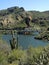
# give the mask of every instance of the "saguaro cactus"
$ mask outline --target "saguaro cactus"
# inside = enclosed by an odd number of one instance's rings
[[[14,50],[12,49],[17,49],[18,47],[18,36],[17,38],[17,42],[14,34],[13,32],[12,35],[12,39],[10,41],[11,49]]]

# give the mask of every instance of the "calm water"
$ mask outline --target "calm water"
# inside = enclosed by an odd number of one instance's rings
[[[36,47],[40,46],[44,46],[48,45],[49,42],[44,41],[40,40],[38,40],[34,39],[34,36],[30,35],[18,35],[18,42],[20,47],[21,45],[23,49],[24,47],[24,49],[29,47],[30,46]],[[8,44],[9,42],[9,40],[13,38],[12,37],[11,35],[3,35],[2,39],[3,37],[3,40],[6,40]],[[15,35],[15,36],[17,40],[17,35]]]

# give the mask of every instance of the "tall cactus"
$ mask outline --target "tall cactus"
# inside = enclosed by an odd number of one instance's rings
[[[13,50],[14,49],[18,49],[18,36],[17,38],[17,42],[15,36],[14,37],[14,33],[15,32],[11,31],[12,39],[10,41],[11,49]]]

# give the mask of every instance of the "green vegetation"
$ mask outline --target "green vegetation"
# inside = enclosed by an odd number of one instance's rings
[[[11,29],[16,28],[14,29],[18,28],[18,30],[20,30],[25,27],[28,27],[29,30],[29,26],[32,30],[37,31],[39,31],[39,35],[35,38],[37,39],[48,40],[49,42],[49,11],[42,12],[36,11],[25,11],[23,7],[19,8],[20,7],[12,7],[10,8],[9,8],[5,10],[1,10],[0,13],[0,30],[1,28],[0,32],[1,38],[2,36],[2,34],[11,34],[12,35],[12,39],[10,41],[10,45],[8,45],[5,41],[0,38],[0,65],[49,65],[49,45],[45,47],[39,47],[35,48],[33,47],[29,47],[29,48],[24,50],[18,47],[17,41],[16,40],[14,36],[14,34],[18,33],[17,32],[17,30],[12,31],[14,30],[6,30],[7,29]],[[2,30],[3,28],[4,30]]]
[[[11,51],[10,46],[11,45],[9,45],[4,41],[1,39],[0,40],[0,65],[8,65],[7,58],[10,51]]]
[[[42,65],[40,64],[45,65],[49,65],[49,45],[45,47],[39,47],[35,48],[33,47],[29,47],[29,48],[25,50],[19,49],[21,48],[11,50],[9,46],[5,43],[3,44],[4,41],[0,40],[0,45],[1,43],[0,48],[0,65],[39,65],[37,64]],[[4,47],[3,48],[3,46],[4,46]]]
[[[49,11],[40,12],[38,11],[25,11],[23,7],[20,8],[16,6],[17,7],[14,7],[8,8],[4,10],[0,10],[0,28],[13,28],[22,27],[26,27],[27,26],[25,22],[26,22],[25,19],[25,18],[30,17],[31,17],[30,26],[33,26],[32,22],[33,23],[39,26],[40,27],[48,27],[49,23]]]
[[[48,41],[49,41],[49,31],[47,30],[45,31],[44,31],[38,35],[34,37],[36,38],[35,39],[43,40]]]
[[[29,49],[24,49],[24,50],[19,47],[17,47],[17,43],[15,38],[14,35],[13,31],[11,31],[12,39],[11,40],[11,44],[10,45],[5,42],[4,40],[0,39],[0,65],[49,65],[49,45],[44,47],[35,47],[35,48],[31,46],[29,47],[27,48]],[[12,47],[11,45],[12,43]]]

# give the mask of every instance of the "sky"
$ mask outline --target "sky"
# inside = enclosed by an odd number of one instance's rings
[[[49,0],[0,0],[0,10],[9,8],[10,7],[17,6],[21,7],[25,7],[23,8],[28,11],[30,10],[43,11],[49,10]]]

